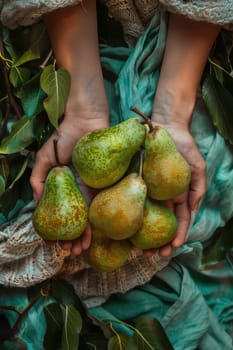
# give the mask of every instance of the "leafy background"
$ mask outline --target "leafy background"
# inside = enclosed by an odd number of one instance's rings
[[[33,198],[29,180],[35,154],[55,129],[63,115],[70,86],[70,77],[67,71],[56,67],[56,63],[44,25],[40,22],[32,26],[11,31],[4,27],[0,27],[0,72],[0,181],[0,224],[15,216],[22,207]],[[27,344],[21,339],[19,331],[23,320],[41,298],[50,298],[50,302],[44,307],[47,329],[44,341],[44,350],[103,349],[149,349],[168,350],[172,347],[160,323],[154,319],[142,317],[132,321],[128,325],[133,331],[133,337],[122,333],[115,329],[112,320],[108,320],[104,323],[91,317],[74,292],[71,286],[61,280],[53,279],[44,285],[36,286],[27,290],[29,304],[22,310],[18,310],[16,306],[0,306],[0,343],[1,349],[27,349]],[[201,82],[202,95],[208,109],[214,125],[232,148],[233,140],[233,36],[223,30],[216,41],[208,60]],[[216,264],[227,256],[230,262],[232,254],[229,248],[233,246],[233,220],[230,220],[225,227],[217,230],[211,243],[205,247],[203,261],[203,268]],[[101,22],[99,35],[101,42],[113,45],[125,45],[120,26],[106,15],[105,7],[100,7]],[[8,310],[16,315],[14,325],[9,322],[4,310]],[[109,33],[117,33],[110,41]]]

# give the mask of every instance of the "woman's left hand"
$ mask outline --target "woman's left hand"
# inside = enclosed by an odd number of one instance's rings
[[[199,204],[206,191],[206,165],[189,130],[181,124],[175,123],[177,124],[163,125],[159,124],[166,128],[172,137],[176,144],[177,148],[189,164],[191,172],[191,181],[189,187],[185,192],[171,200],[167,201],[167,205],[171,208],[176,216],[178,223],[178,227],[175,238],[167,245],[160,248],[159,252],[161,256],[167,256],[171,255],[172,249],[180,247],[185,241],[191,218],[198,209]],[[153,254],[155,250],[149,250],[143,253],[149,255]]]

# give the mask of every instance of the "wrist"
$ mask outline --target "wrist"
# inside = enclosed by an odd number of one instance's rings
[[[188,128],[191,121],[196,99],[196,93],[183,90],[184,89],[174,86],[170,89],[168,85],[165,87],[158,87],[154,100],[151,117],[152,121],[160,124],[167,125],[179,125],[184,128]]]
[[[66,113],[63,121],[59,126],[59,133],[63,133],[65,132],[70,134],[72,138],[78,139],[87,133],[93,131],[97,129],[101,129],[109,127],[109,118],[108,111],[93,109],[88,106],[84,108],[81,108],[75,111],[70,111]]]

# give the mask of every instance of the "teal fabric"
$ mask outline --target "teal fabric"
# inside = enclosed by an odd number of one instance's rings
[[[101,306],[89,309],[91,313],[101,319],[109,319],[128,320],[143,314],[159,319],[163,325],[173,345],[175,350],[228,350],[233,349],[232,341],[233,313],[233,271],[226,262],[210,271],[199,271],[202,253],[202,242],[209,240],[217,228],[223,226],[233,214],[233,157],[223,138],[217,133],[210,120],[200,96],[197,103],[191,128],[192,133],[207,164],[207,180],[208,190],[193,221],[188,233],[187,240],[183,247],[174,251],[171,263],[156,275],[148,284],[135,288],[123,295],[119,294],[113,296]],[[119,122],[136,115],[129,110],[132,105],[149,115],[152,107],[153,97],[158,81],[160,65],[165,45],[167,20],[166,15],[162,14],[153,18],[150,25],[137,43],[135,50],[128,48],[101,47],[101,60],[104,67],[118,76],[116,82],[105,81],[108,98],[111,110],[111,126]],[[35,305],[35,314],[31,314],[31,325],[32,329],[39,323],[37,317],[41,317],[40,328],[36,328],[35,337],[43,339],[45,328],[39,305]],[[0,304],[21,304],[25,302],[25,295],[18,295],[16,290],[8,297],[3,289]],[[29,349],[42,350],[41,343],[37,343],[27,337],[31,329],[22,328],[21,333],[22,338],[29,344]],[[113,326],[131,335],[132,330],[122,323],[115,321]]]
[[[43,350],[43,342],[46,329],[46,325],[45,316],[43,310],[47,305],[54,301],[53,299],[48,297],[41,297],[36,303],[34,307],[26,314],[21,324],[20,328],[19,337],[26,345],[28,350]],[[0,292],[0,305],[11,306],[15,307],[21,311],[25,310],[27,306],[31,303],[27,290],[22,288],[16,288],[14,289],[1,287]],[[10,311],[0,310],[7,317],[12,328],[18,317],[17,313]],[[6,345],[5,350],[9,349]],[[0,346],[1,349],[1,343]]]
[[[209,240],[217,228],[223,226],[233,214],[233,159],[232,154],[224,140],[216,131],[210,119],[200,96],[198,97],[191,127],[191,131],[202,154],[206,161],[207,167],[207,192],[202,202],[189,230],[186,243],[179,249],[173,251],[173,259],[169,266],[157,274],[150,283],[142,287],[135,288],[124,295],[116,295],[112,297],[102,306],[90,309],[91,313],[102,319],[109,319],[127,320],[142,314],[152,316],[159,319],[164,326],[175,350],[208,349],[219,350],[233,349],[232,341],[233,309],[233,294],[232,281],[233,271],[226,263],[220,272],[226,277],[218,280],[213,284],[207,274],[198,270],[201,260],[203,246],[201,242]],[[108,55],[110,48],[103,48],[101,52],[103,65],[117,74],[118,78],[113,87],[108,81],[108,97],[111,102],[112,125],[135,115],[130,110],[132,104],[149,116],[151,110],[154,92],[158,81],[160,65],[165,45],[166,33],[166,14],[160,17],[154,17],[149,27],[139,40],[134,51],[128,51],[129,55],[124,63],[121,58],[127,53],[124,48],[122,52],[118,48],[112,48],[110,58]],[[116,321],[114,326],[130,334],[131,330],[122,324]],[[219,302],[215,308],[216,297]],[[116,59],[120,54],[120,61]],[[197,272],[189,274],[191,270]],[[215,273],[218,274],[218,266]]]
[[[232,284],[233,273],[228,266],[224,266],[225,280],[221,279],[213,278],[203,273],[198,273],[191,275],[189,270],[177,261],[173,261],[170,265],[156,275],[149,284],[136,288],[124,295],[119,294],[111,297],[104,305],[91,309],[90,312],[99,319],[109,320],[113,321],[114,327],[120,331],[132,334],[132,330],[125,325],[114,320],[115,318],[126,322],[130,319],[133,319],[140,315],[149,316],[153,317],[159,320],[165,328],[167,334],[174,348],[181,350],[192,350],[196,349],[203,350],[211,349],[216,350],[220,349],[229,350],[233,348],[232,343],[232,316],[233,308],[232,301],[233,295]]]

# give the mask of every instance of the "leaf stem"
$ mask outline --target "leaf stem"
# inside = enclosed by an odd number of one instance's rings
[[[21,312],[14,325],[12,329],[15,335],[16,334],[17,334],[19,330],[20,325],[23,319],[34,305],[35,305],[40,298],[48,295],[49,287],[50,289],[50,282],[48,282],[38,293],[29,305]],[[47,293],[44,292],[47,291]]]
[[[40,66],[41,69],[44,69],[45,68],[53,53],[53,50],[51,49],[45,59]]]
[[[4,310],[13,311],[17,313],[19,316],[21,313],[21,311],[17,309],[17,308],[13,306],[9,306],[5,305],[4,307],[4,305],[0,305],[0,310]]]

